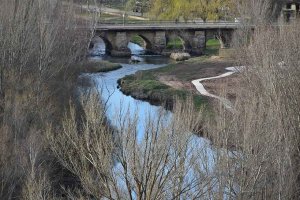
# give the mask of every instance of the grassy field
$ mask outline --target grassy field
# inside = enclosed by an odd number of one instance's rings
[[[215,39],[209,39],[206,43],[205,55],[217,55],[219,50],[220,46],[219,40]],[[177,38],[170,40],[167,45],[167,49],[182,49],[184,48],[183,44],[184,45],[181,39],[177,37]]]

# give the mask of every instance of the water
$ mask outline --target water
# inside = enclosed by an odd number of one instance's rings
[[[106,52],[106,47],[104,42],[101,38],[97,37],[96,37],[92,39],[93,46],[94,47],[90,49],[89,52],[88,52],[91,57],[96,57],[94,56],[99,57],[104,56]]]
[[[124,119],[129,117],[133,119],[137,114],[138,118],[138,138],[141,139],[145,130],[145,122],[147,117],[155,118],[155,116],[159,110],[164,108],[158,106],[154,106],[147,102],[135,99],[129,96],[124,95],[118,88],[117,81],[127,75],[133,74],[140,70],[145,70],[158,68],[165,65],[170,61],[166,58],[160,57],[156,56],[156,57],[149,56],[144,58],[144,62],[137,64],[128,64],[128,59],[121,59],[103,58],[112,61],[123,61],[121,69],[105,73],[92,74],[90,75],[97,85],[98,90],[101,92],[103,101],[106,102],[107,110],[107,117],[114,127],[119,127],[118,121],[123,121]]]
[[[108,60],[121,62],[122,68],[117,70],[106,73],[91,74],[92,79],[97,83],[97,89],[101,92],[103,100],[106,104],[107,108],[106,116],[113,126],[120,130],[123,124],[120,124],[120,122],[137,120],[137,141],[139,144],[143,144],[143,140],[148,118],[156,120],[164,107],[151,105],[147,102],[135,99],[130,96],[125,95],[116,87],[118,86],[117,81],[127,75],[133,74],[138,71],[158,68],[163,66],[170,62],[167,58],[156,56],[145,56],[143,62],[138,64],[128,64],[128,59],[121,58],[117,59],[113,59],[108,57],[101,58]],[[187,169],[189,168],[190,160],[195,159],[191,156],[196,152],[202,155],[197,162],[200,169],[208,173],[212,173],[214,164],[214,151],[211,147],[209,141],[205,139],[191,134],[189,138],[184,138],[188,140],[188,149],[185,156],[186,158],[185,164]],[[184,186],[190,185],[198,174],[193,169],[189,169],[184,177]],[[115,174],[124,174],[125,170],[121,164],[117,162],[113,169]],[[169,111],[164,111],[164,116],[163,118],[165,123],[169,123],[172,117],[172,113]],[[126,188],[126,183],[123,176],[116,176],[118,184],[122,187]],[[135,200],[137,199],[134,192],[132,194]],[[198,191],[190,191],[195,193]]]
[[[130,42],[129,42],[127,47],[130,49],[132,54],[135,55],[141,55],[146,53],[145,49],[138,45],[134,43]]]
[[[92,57],[101,57],[105,56],[106,52],[106,47],[104,42],[100,37],[96,37],[92,39],[93,46],[89,51],[89,55]],[[130,50],[132,55],[142,55],[146,53],[146,50],[142,47],[134,43],[130,42],[129,42],[127,46]]]
[[[115,128],[120,128],[120,121],[127,119],[133,120],[137,116],[138,120],[137,127],[138,134],[138,139],[141,140],[145,131],[145,122],[148,117],[155,119],[161,109],[165,109],[160,106],[154,106],[147,102],[135,99],[130,96],[126,96],[119,90],[118,86],[117,81],[127,75],[133,74],[140,70],[146,70],[158,68],[166,65],[172,61],[168,58],[160,56],[146,55],[140,55],[146,52],[142,47],[132,43],[129,43],[128,46],[130,48],[133,55],[143,61],[136,64],[130,64],[130,58],[113,58],[105,55],[105,47],[104,42],[99,38],[94,39],[94,48],[89,51],[95,53],[91,55],[98,54],[89,58],[93,61],[103,60],[107,60],[113,62],[121,63],[122,68],[117,70],[105,73],[90,74],[89,76],[93,79],[97,86],[97,88],[100,92],[103,100],[106,104],[107,110],[106,114],[108,119]],[[171,117],[172,114],[169,112],[164,112]]]
[[[94,61],[101,60],[106,60],[113,62],[121,63],[122,68],[117,70],[105,73],[92,74],[88,75],[95,81],[98,90],[101,94],[103,100],[106,104],[107,109],[106,114],[108,119],[112,125],[118,129],[121,125],[119,123],[128,120],[134,121],[137,117],[137,135],[138,141],[142,140],[145,132],[145,128],[147,119],[157,119],[159,114],[164,108],[160,106],[156,106],[144,101],[134,99],[133,97],[124,95],[119,89],[117,81],[127,75],[131,75],[141,70],[148,70],[162,67],[171,62],[172,61],[168,58],[160,56],[146,55],[140,55],[145,52],[142,47],[135,44],[129,43],[128,45],[135,57],[140,58],[142,62],[135,64],[130,64],[130,58],[113,58],[103,54],[89,58]],[[193,139],[190,146],[210,146],[207,140],[196,136],[192,136]],[[101,49],[95,51],[100,52],[106,52],[102,43],[94,46]],[[165,111],[166,119],[171,119],[172,113],[168,111]],[[207,150],[211,160],[213,150],[209,148]]]
[[[103,101],[106,103],[107,108],[106,115],[111,124],[119,130],[121,126],[120,122],[137,120],[137,137],[138,143],[142,142],[145,132],[146,122],[148,118],[157,119],[159,114],[163,107],[151,105],[147,102],[135,99],[130,96],[124,95],[118,88],[117,81],[127,75],[133,74],[140,70],[146,70],[158,68],[170,63],[170,59],[159,56],[142,56],[139,54],[134,56],[141,56],[143,61],[137,64],[130,64],[129,58],[112,58],[99,53],[99,55],[89,58],[94,61],[101,60],[108,60],[112,62],[116,62],[121,63],[122,68],[117,70],[105,73],[89,74],[89,76],[95,81],[97,88],[101,93]],[[197,161],[200,170],[208,174],[213,173],[215,166],[215,158],[217,154],[216,152],[220,153],[225,153],[226,151],[214,149],[206,139],[190,134],[188,141],[188,149],[185,156],[187,160],[185,164],[188,168],[188,160],[193,159],[191,157],[195,152],[200,155]],[[184,184],[189,185],[198,172],[190,168],[184,178]],[[121,164],[118,162],[114,168],[115,172],[121,174],[124,170]],[[128,45],[132,48],[132,53],[142,52],[140,48],[135,45]],[[166,110],[164,113],[166,121],[172,118],[172,113]],[[126,186],[123,178],[118,177],[118,184]],[[103,49],[103,45],[97,45],[97,48],[102,48],[101,50],[97,50],[94,52],[106,52]],[[226,194],[224,194],[224,199],[227,199]]]

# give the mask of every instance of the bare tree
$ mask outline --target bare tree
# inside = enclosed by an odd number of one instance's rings
[[[238,95],[235,104],[235,113],[231,114],[223,108],[217,109],[217,118],[212,120],[207,126],[207,134],[215,138],[215,143],[224,146],[232,147],[236,152],[234,161],[237,167],[227,169],[233,172],[222,181],[230,181],[236,184],[230,189],[236,194],[234,198],[243,199],[297,199],[299,194],[299,99],[300,91],[298,86],[299,84],[299,62],[300,52],[298,48],[299,25],[296,24],[288,26],[256,26],[250,37],[246,38],[238,38],[237,42],[241,42],[236,53],[238,62],[247,67],[242,72],[242,78],[241,87],[237,92]]]
[[[236,3],[238,13],[239,13],[242,18],[243,23],[248,23],[252,25],[255,24],[261,24],[272,23],[276,22],[278,17],[280,14],[282,7],[285,2],[284,0],[235,0],[235,5]]]
[[[22,194],[22,190],[26,194],[32,194],[29,189],[41,190],[48,180],[44,179],[48,175],[43,171],[35,167],[43,161],[32,159],[35,154],[39,155],[43,153],[38,149],[27,150],[31,145],[33,134],[38,137],[42,135],[47,123],[51,123],[58,119],[54,116],[59,116],[58,110],[63,108],[58,105],[53,109],[53,104],[60,101],[54,99],[59,96],[63,98],[63,95],[58,95],[58,92],[67,82],[74,70],[67,74],[67,70],[70,70],[69,66],[84,55],[86,42],[88,41],[88,35],[86,31],[77,27],[77,21],[74,17],[74,11],[72,7],[63,6],[61,1],[20,0],[2,0],[0,4],[0,83],[0,106],[1,108],[0,113],[1,117],[0,126],[1,149],[3,150],[0,155],[0,199],[11,199]],[[32,163],[32,169],[38,171],[32,171],[28,163]]]
[[[97,106],[98,99],[93,96],[83,102],[84,108],[87,118],[83,123],[83,130],[79,130],[73,111],[64,123],[64,129],[54,137],[50,128],[48,134],[51,147],[63,165],[79,177],[85,191],[90,197],[98,199],[105,197],[111,199],[166,199],[189,198],[207,198],[215,196],[214,191],[216,180],[212,174],[214,167],[215,154],[208,143],[196,137],[192,132],[198,129],[200,121],[191,103],[185,105],[177,104],[173,117],[163,111],[154,118],[149,115],[145,122],[145,132],[141,133],[137,130],[138,117],[126,110],[120,111],[115,118],[120,126],[118,126],[118,132],[111,136],[101,125],[104,119],[102,108]],[[123,118],[124,111],[127,116],[134,116],[131,118]]]
[[[80,199],[189,199],[297,199],[299,195],[299,134],[300,120],[299,99],[300,93],[299,84],[299,41],[300,33],[298,24],[281,27],[268,25],[268,17],[277,12],[275,2],[254,0],[243,2],[238,5],[244,16],[254,16],[255,31],[244,28],[236,40],[237,54],[237,61],[246,66],[234,105],[234,113],[229,112],[221,105],[216,105],[213,111],[204,109],[199,112],[194,109],[191,100],[184,102],[177,102],[172,113],[162,110],[155,114],[147,113],[143,131],[139,129],[139,117],[125,108],[116,112],[115,121],[116,127],[109,127],[105,115],[106,108],[99,95],[95,92],[80,98],[83,114],[79,116],[76,100],[71,100],[69,109],[65,108],[59,113],[65,113],[63,117],[53,117],[61,107],[52,105],[57,94],[58,88],[68,83],[70,65],[78,60],[86,48],[89,34],[76,28],[77,24],[72,6],[65,6],[59,1],[26,0],[21,2],[16,0],[2,0],[0,8],[0,64],[1,80],[0,163],[0,199],[11,199],[17,197],[21,199],[57,199],[61,198]],[[56,174],[51,177],[51,166],[59,163],[77,179],[79,187],[65,189],[63,185],[52,186],[57,178]],[[213,145],[207,140],[196,136],[197,131],[213,141]],[[64,197],[58,192],[57,187],[64,191]],[[54,157],[55,162],[49,161],[49,154]],[[52,84],[59,87],[51,88]]]

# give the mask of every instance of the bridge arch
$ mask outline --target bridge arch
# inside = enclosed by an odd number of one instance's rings
[[[103,52],[103,54],[110,54],[110,53],[113,48],[112,44],[109,39],[103,36],[99,35],[95,35],[92,39],[89,45],[89,49],[91,50]],[[95,48],[99,48],[100,49],[95,49]]]
[[[108,38],[104,37],[100,37],[103,41],[105,45],[105,50],[106,54],[110,54],[113,48],[112,43],[110,42]]]
[[[192,47],[189,40],[192,38],[187,36],[186,36],[179,33],[174,33],[166,35],[166,40],[167,48],[169,49],[173,49],[185,51],[190,51],[190,50]]]
[[[132,34],[128,35],[128,42],[130,42],[138,45],[143,48],[145,54],[146,51],[147,52],[152,52],[153,45],[151,41],[151,40],[147,34],[139,33],[130,33]]]

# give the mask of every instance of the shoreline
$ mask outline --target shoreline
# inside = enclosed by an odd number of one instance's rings
[[[98,61],[86,61],[82,63],[79,64],[82,69],[83,72],[88,73],[93,73],[108,72],[120,69],[121,67],[122,69],[122,65],[118,63],[113,63],[109,61],[104,60],[100,60]]]
[[[162,105],[166,104],[171,105],[176,97],[183,100],[188,96],[193,96],[195,106],[198,108],[211,102],[210,101],[209,97],[203,96],[191,82],[200,78],[204,79],[208,77],[218,76],[227,72],[225,68],[234,66],[234,62],[229,59],[213,59],[203,56],[205,57],[195,57],[185,61],[167,65],[161,68],[152,70],[140,71],[132,75],[130,75],[118,80],[118,87],[125,95],[129,95],[134,98],[148,102],[155,105]]]

